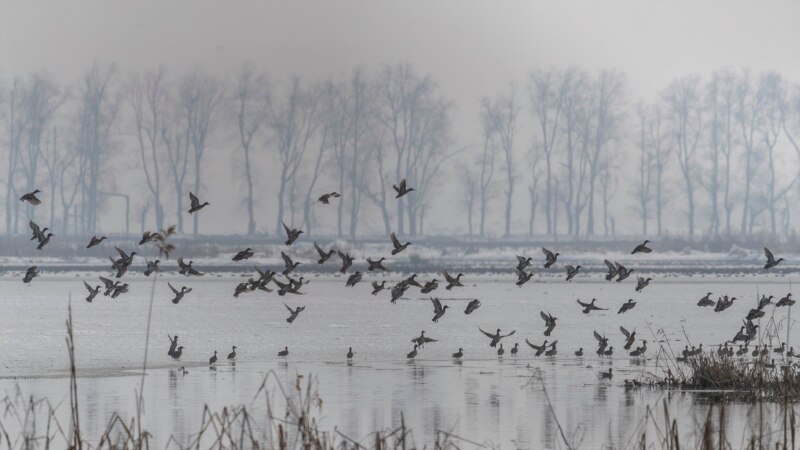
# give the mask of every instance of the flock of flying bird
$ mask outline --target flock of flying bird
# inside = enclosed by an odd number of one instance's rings
[[[233,297],[256,291],[277,292],[279,296],[304,294],[300,289],[309,282],[302,276],[296,278],[292,275],[301,263],[292,259],[286,252],[280,251],[285,267],[280,273],[255,267],[256,275],[238,284],[234,290]],[[126,252],[115,246],[119,258],[109,257],[115,280],[100,276],[101,285],[93,286],[84,281],[88,293],[86,301],[91,303],[99,293],[114,299],[128,291],[129,285],[120,281],[131,265],[137,252]],[[749,353],[748,344],[756,337],[758,326],[753,321],[765,315],[764,308],[772,302],[773,296],[763,296],[755,309],[750,310],[737,334],[731,341],[733,345],[743,342],[736,351],[726,343],[718,347],[717,354],[725,356],[742,356]],[[384,280],[371,282],[371,295],[377,295],[387,289],[390,294],[390,302],[394,303],[413,287],[418,288],[421,294],[430,294],[439,288],[439,280],[435,278],[421,283],[413,274],[389,287]],[[139,244],[155,243],[160,255],[168,255],[175,249],[167,240],[175,231],[174,227],[158,232],[144,232]],[[319,256],[317,263],[324,264],[337,255],[341,261],[340,273],[346,274],[356,259],[341,250],[324,249],[314,241],[314,247]],[[622,347],[632,358],[644,357],[647,350],[647,340],[641,340],[641,345],[636,346],[636,332],[619,327],[625,341]],[[521,287],[532,278],[533,257],[517,256],[515,271],[517,278],[516,285]],[[606,280],[620,282],[630,277],[634,271],[616,262],[604,260],[607,269]],[[516,329],[504,334],[499,328],[493,333],[478,328],[490,340],[489,346],[495,349],[500,358],[506,353],[501,340],[515,334]],[[557,355],[557,340],[534,343],[526,338],[525,343],[534,350],[536,357]],[[697,302],[700,307],[714,307],[714,311],[721,312],[731,306],[736,299],[722,296],[715,302],[709,293]],[[31,220],[32,240],[36,240],[38,250],[44,249],[54,235],[48,228],[41,228]],[[593,335],[598,343],[595,352],[598,356],[612,356],[615,350],[606,336],[594,331]],[[422,331],[419,336],[412,339],[413,349],[405,356],[413,360],[426,343],[437,342]],[[189,277],[205,275],[193,267],[193,262],[180,257],[176,260],[181,274]],[[445,305],[436,297],[430,297],[433,308],[432,322],[438,322],[451,306]],[[442,274],[444,286],[447,291],[463,286],[460,273],[454,276],[444,270]],[[545,323],[544,337],[550,337],[556,327],[558,318],[541,310],[540,315]],[[182,357],[184,348],[175,336],[169,336],[170,344],[168,355],[177,361]],[[193,290],[185,285],[178,288],[167,282],[173,294],[172,303],[177,304]],[[384,264],[386,257],[376,259],[366,258],[368,272],[390,271]],[[560,254],[542,247],[545,271],[552,268],[556,263]],[[301,229],[291,228],[284,223],[287,247],[295,243],[303,233]],[[583,314],[609,309],[599,307],[593,297],[589,302],[577,300]],[[403,243],[391,232],[392,256],[399,254],[410,246],[410,242]],[[209,205],[190,192],[190,215]],[[290,316],[285,320],[291,325],[305,309],[305,306],[291,307],[284,302]],[[784,258],[776,259],[770,250],[765,247],[765,270],[777,266]],[[392,185],[398,199],[414,191],[403,180],[397,185]],[[40,206],[39,189],[21,196],[20,201]],[[146,261],[145,276],[161,271],[159,258]],[[702,343],[699,348],[685,348],[678,360],[682,361],[703,353]],[[239,262],[255,256],[252,248],[246,248],[233,255],[232,261]],[[566,281],[571,281],[581,270],[582,266],[566,264],[564,268],[566,272]],[[354,287],[362,281],[363,273],[356,271],[348,276],[345,286]],[[23,283],[30,283],[39,273],[37,266],[30,266],[23,277]],[[646,240],[633,249],[631,254],[651,253],[650,241]],[[318,197],[318,203],[327,205],[341,194],[331,192]],[[467,303],[464,313],[470,315],[482,305],[477,298]],[[652,279],[638,276],[635,291],[640,292],[648,286]],[[751,355],[764,359],[770,352],[765,345],[755,349]],[[630,299],[618,309],[618,314],[623,314],[636,306],[636,301]],[[790,306],[795,303],[790,294],[776,302],[775,307]],[[86,248],[95,247],[105,240],[105,236],[92,236]],[[462,347],[451,356],[459,361],[465,355]],[[208,362],[213,366],[218,362],[216,349]],[[290,355],[286,345],[277,355],[284,358]],[[519,344],[515,343],[509,353],[515,357],[519,351]],[[599,373],[600,379],[611,379],[612,371]],[[782,343],[781,347],[773,349],[773,353],[784,354],[786,344]],[[226,357],[235,362],[237,346]],[[346,355],[348,361],[352,360],[354,353],[351,346]],[[573,353],[579,358],[584,355],[582,347]],[[786,356],[799,356],[790,348]]]

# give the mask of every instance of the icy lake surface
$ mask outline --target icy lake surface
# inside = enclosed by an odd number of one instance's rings
[[[435,442],[438,430],[501,448],[563,448],[556,417],[566,437],[586,448],[631,446],[640,437],[648,406],[662,410],[665,398],[685,435],[697,432],[707,413],[709,402],[696,393],[650,389],[625,390],[622,379],[644,377],[647,372],[659,373],[659,344],[678,352],[685,344],[710,347],[732,338],[759,293],[781,297],[791,290],[790,277],[661,277],[640,293],[634,293],[635,279],[610,284],[598,276],[580,277],[570,284],[556,278],[538,279],[518,289],[510,275],[474,275],[463,278],[466,287],[447,292],[442,286],[433,293],[451,307],[438,323],[432,323],[433,310],[430,300],[415,288],[394,305],[388,301],[388,292],[372,297],[368,282],[383,277],[371,275],[354,288],[345,288],[343,276],[312,276],[303,296],[253,293],[231,298],[239,273],[190,278],[166,274],[157,281],[152,315],[150,351],[144,391],[145,427],[155,436],[156,448],[164,448],[169,435],[184,443],[199,429],[204,404],[215,410],[238,404],[263,409],[263,399],[253,399],[267,372],[275,371],[287,389],[293,389],[298,374],[314,377],[323,405],[316,413],[322,427],[358,440],[368,439],[369,433],[399,426],[401,413],[417,444]],[[151,279],[129,276],[130,292],[114,300],[99,295],[92,304],[86,302],[82,279],[96,280],[97,274],[46,275],[27,285],[9,275],[0,278],[0,293],[4,307],[0,319],[2,370],[0,394],[46,397],[67,417],[69,401],[65,333],[69,292],[72,296],[82,426],[90,436],[99,436],[115,411],[125,417],[135,416],[135,391],[140,387]],[[753,423],[751,405],[731,403],[726,410],[730,442],[737,443]],[[558,340],[558,356],[535,358],[525,339],[538,344],[545,339],[541,310],[560,318],[550,340]],[[638,364],[622,352],[621,324],[648,342],[648,362]],[[707,292],[739,297],[737,302],[722,314],[695,304]],[[517,333],[502,341],[507,353],[501,360],[479,329]],[[608,337],[615,350],[613,358],[596,358],[593,329]],[[223,360],[234,344],[238,347],[238,362],[209,369],[206,362],[216,349]],[[421,329],[438,342],[428,343],[413,362],[405,359]],[[178,334],[185,353],[178,363],[167,356],[168,336]],[[178,305],[173,305],[167,283],[194,288]],[[606,310],[583,315],[575,299],[589,300],[594,296]],[[287,324],[285,304],[307,307],[293,324]],[[773,316],[785,336],[788,308],[776,308]],[[483,305],[470,316],[463,313],[468,299],[479,298]],[[615,376],[610,383],[597,381],[597,373],[613,366]],[[636,308],[618,316],[620,305],[630,297],[638,301]],[[463,347],[465,360],[457,364],[449,355]],[[351,345],[356,353],[353,364],[346,364],[345,355]],[[276,355],[286,345],[291,353],[285,361]],[[519,342],[520,354],[513,358],[508,350]],[[586,355],[579,360],[572,353],[582,346]],[[190,371],[185,376],[176,372],[181,365]],[[763,322],[774,313],[771,305]],[[475,447],[464,440],[462,448]]]

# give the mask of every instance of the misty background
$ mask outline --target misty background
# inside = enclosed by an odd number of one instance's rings
[[[29,217],[60,235],[137,232],[176,223],[185,234],[275,234],[282,220],[316,235],[364,236],[381,234],[515,236],[554,234],[585,237],[670,234],[690,237],[764,234],[793,238],[798,221],[795,204],[800,195],[800,30],[796,25],[800,5],[788,2],[743,3],[557,2],[238,2],[115,3],[84,1],[72,3],[7,3],[0,6],[0,191],[6,233],[27,233]],[[397,203],[390,186],[404,177],[418,191]],[[189,190],[213,205],[194,217],[187,216]],[[43,191],[44,206],[24,207],[16,199],[36,187]],[[315,203],[316,197],[335,190],[343,194],[328,207]]]

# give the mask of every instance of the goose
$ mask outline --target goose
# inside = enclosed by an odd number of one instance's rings
[[[385,289],[385,285],[386,281],[384,280],[379,283],[377,281],[373,281],[372,284],[372,295],[376,295],[380,292]]]
[[[144,275],[149,277],[152,273],[158,272],[162,272],[160,266],[159,268],[160,260],[156,259],[157,260],[146,260],[146,268],[144,272]]]
[[[577,303],[583,307],[583,311],[582,309],[583,314],[588,314],[592,311],[601,310],[606,310],[609,308],[601,308],[595,305],[596,299],[597,298],[592,298],[591,302],[587,303],[582,301],[578,298]]]
[[[463,275],[462,273],[458,273],[456,277],[451,276],[447,271],[443,271],[442,274],[444,278],[447,283],[446,290],[450,290],[455,287],[463,287],[463,285],[460,281],[460,279]]]
[[[501,330],[499,327],[494,335],[483,330],[479,326],[479,330],[485,335],[490,338],[491,338],[490,347],[495,347],[497,343],[499,343],[502,338],[508,337],[514,334],[516,330],[514,330],[509,333],[505,335],[501,335]]]
[[[340,271],[343,275],[352,265],[354,258],[353,258],[348,254],[341,251],[337,251],[338,256],[341,258],[342,262],[342,266],[340,270]]]
[[[532,278],[533,274],[532,272],[525,272],[521,270],[516,270],[516,273],[518,277],[516,284],[519,287],[521,287]]]
[[[209,365],[213,365],[216,364],[217,360],[217,351],[215,350],[213,355],[209,360]]]
[[[545,356],[548,357],[552,357],[556,355],[557,353],[557,349],[556,347],[557,341],[555,341],[550,344],[550,349],[545,352]]]
[[[637,277],[637,286],[635,287],[635,291],[637,292],[641,292],[644,288],[648,286],[652,278]]]
[[[322,195],[318,198],[318,202],[322,204],[326,205],[330,204],[330,199],[333,198],[339,198],[341,195],[338,193],[334,191],[335,192],[327,193]]]
[[[624,327],[620,326],[620,330],[625,337],[627,339],[623,348],[628,351],[632,345],[635,341],[636,331],[630,332],[626,329]]]
[[[608,272],[605,277],[606,281],[610,281],[617,276],[619,272],[618,268],[616,264],[609,261],[609,260],[605,259],[604,262],[606,264]]]
[[[637,245],[631,253],[631,254],[642,253],[650,253],[652,250],[646,245],[651,242],[649,240],[645,240],[642,244]]]
[[[546,260],[544,264],[544,268],[547,269],[553,265],[557,260],[557,257],[561,254],[559,253],[554,253],[546,248],[542,247],[542,252],[544,253]]]
[[[286,320],[287,322],[291,324],[299,315],[305,308],[305,306],[299,306],[295,309],[294,310],[290,307],[284,303],[284,305],[288,311],[289,311],[290,315]]]
[[[281,273],[286,276],[297,268],[301,263],[293,261],[290,256],[285,253],[286,252],[281,251],[281,256],[284,262],[285,269]]]
[[[612,368],[609,368],[607,372],[600,372],[598,375],[600,380],[611,380],[613,376],[612,372]]]
[[[391,252],[392,255],[396,255],[405,250],[412,243],[408,242],[404,243],[406,244],[401,244],[398,239],[395,232],[392,232],[390,236],[391,241],[393,246],[393,250]]]
[[[617,268],[617,282],[620,282],[629,277],[634,271],[634,269],[628,269],[620,264],[616,262]]]
[[[190,209],[187,211],[191,214],[203,209],[205,206],[209,206],[211,204],[209,202],[205,202],[201,204],[198,198],[191,192],[189,192],[190,202]]]
[[[319,255],[318,264],[323,264],[331,257],[337,252],[332,249],[326,252],[318,245],[316,241],[313,244],[315,249]]]
[[[461,348],[459,348],[457,352],[452,354],[452,358],[457,359],[461,359],[463,356],[463,349]]]
[[[497,350],[497,354],[499,358],[502,358],[505,352],[502,342],[501,344],[500,342],[499,347]]]
[[[386,258],[382,257],[380,259],[376,260],[372,260],[371,258],[367,258],[366,260],[369,266],[368,269],[369,271],[378,270],[389,272],[389,269],[385,267],[382,263]]]
[[[23,202],[27,201],[27,202],[34,206],[41,205],[41,200],[35,195],[43,192],[36,188],[34,191],[24,194],[18,201]]]
[[[354,272],[356,273],[351,274],[346,282],[346,287],[351,287],[355,286],[358,282],[360,282],[362,278],[362,273],[359,271]]]
[[[285,231],[287,235],[287,240],[285,241],[285,245],[290,246],[300,237],[300,235],[304,233],[302,230],[297,229],[288,227],[285,223],[282,223]]]
[[[234,345],[233,347],[232,345],[232,350],[227,356],[227,360],[231,361],[235,361],[237,354],[236,356],[236,351],[237,347]]]
[[[354,353],[352,350],[352,347],[349,347],[349,349],[346,355],[347,360],[349,361],[353,359]]]
[[[176,296],[172,300],[172,304],[178,304],[184,296],[192,291],[192,289],[185,286],[181,287],[180,291],[178,290],[168,282],[168,285],[174,294]]]
[[[777,307],[790,306],[794,305],[796,301],[792,299],[791,298],[792,293],[789,293],[778,301],[775,306]]]
[[[36,266],[30,266],[26,271],[26,273],[23,278],[23,283],[29,284],[35,277],[39,276],[38,267]]]
[[[421,290],[421,293],[426,294],[431,292],[437,289],[438,287],[438,282],[436,278],[432,280],[425,283]]]
[[[784,258],[775,259],[772,252],[766,247],[764,247],[764,253],[767,260],[764,266],[764,269],[767,270],[778,265],[778,264],[784,260]]]
[[[581,269],[581,265],[574,266],[570,265],[566,265],[564,266],[567,272],[566,281],[571,281],[572,278],[577,275],[578,271]]]
[[[467,316],[473,312],[480,307],[481,303],[478,299],[473,299],[468,303],[466,308],[464,312]]]
[[[618,314],[620,314],[624,313],[629,310],[633,309],[636,305],[636,303],[633,299],[629,299],[627,302],[623,303],[619,310],[618,309]]]
[[[546,330],[545,328],[544,335],[549,337],[552,332],[556,325],[557,318],[553,316],[549,313],[545,313],[544,311],[540,311],[540,316],[545,322]]]
[[[395,198],[399,198],[404,196],[410,192],[415,190],[413,189],[415,188],[408,188],[405,179],[402,179],[398,185],[394,185],[392,186],[394,190],[395,190],[397,194]]]
[[[512,356],[512,357],[516,357],[518,352],[518,343],[515,343],[513,347],[511,348],[510,352]]]
[[[158,233],[156,233],[148,231],[144,231],[142,237],[138,243],[140,246],[146,243],[161,239],[161,235]]]
[[[715,302],[709,298],[712,294],[713,293],[709,292],[697,302],[697,306],[704,307],[711,306],[715,306]]]
[[[253,250],[249,247],[244,250],[242,250],[238,252],[233,256],[232,261],[237,262],[247,259],[251,258],[254,254]]]
[[[108,238],[105,236],[97,237],[96,235],[91,238],[89,243],[86,247],[87,249],[98,245],[104,240]]]
[[[173,356],[173,355],[176,350],[178,346],[178,338],[177,334],[174,338],[168,335],[168,337],[170,341],[170,346],[168,352],[168,356]]]
[[[534,356],[538,357],[543,354],[546,350],[548,342],[546,339],[541,345],[536,345],[532,343],[526,338],[525,341],[527,345],[535,350],[536,350],[536,352]]]
[[[198,271],[192,267],[193,261],[186,263],[183,257],[179,257],[177,261],[180,268],[179,273],[183,275],[190,276],[190,275],[195,276],[202,276],[205,274]]]
[[[288,346],[285,346],[284,350],[279,351],[277,355],[279,357],[285,358],[289,355]]]
[[[32,231],[32,236],[29,240],[37,240],[39,243],[45,239],[45,233],[50,229],[46,227],[41,229],[38,224],[36,224],[33,220],[29,220],[29,226]]]
[[[171,355],[174,360],[178,360],[181,358],[184,347],[182,346],[178,346],[176,350]]]
[[[576,351],[575,350],[574,355],[579,358],[581,358],[583,355],[583,349],[582,347]]]
[[[436,341],[438,340],[427,337],[424,335],[425,331],[423,330],[418,338],[413,338],[410,342],[414,343],[421,348],[423,348],[425,343],[434,342],[438,342]]]
[[[418,345],[415,344],[413,350],[406,355],[407,359],[411,359],[413,360],[417,355],[417,351]]]
[[[93,288],[85,281],[83,282],[86,288],[89,292],[88,296],[86,297],[86,301],[90,303],[91,303],[98,293],[99,293],[100,289],[100,285],[99,285],[94,288]]]
[[[48,233],[39,243],[37,247],[38,250],[42,250],[44,246],[48,244],[51,238],[51,237],[55,235],[52,233]]]
[[[522,271],[526,268],[532,264],[532,262],[533,258],[516,255],[517,260],[518,262],[516,268],[517,270]]]
[[[439,299],[434,297],[430,297],[434,308],[434,315],[432,321],[438,323],[438,321],[445,313],[447,308],[449,308],[449,305],[442,306],[442,305]]]

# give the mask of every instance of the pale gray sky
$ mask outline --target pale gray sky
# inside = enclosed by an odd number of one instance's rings
[[[778,70],[794,82],[800,81],[800,1],[489,1],[485,0],[391,1],[342,0],[334,1],[107,1],[79,0],[67,2],[7,1],[0,4],[0,80],[44,68],[61,81],[75,82],[93,61],[118,63],[123,70],[145,70],[164,64],[174,72],[197,65],[219,74],[228,74],[244,61],[253,61],[278,78],[294,73],[313,78],[346,74],[358,64],[372,70],[387,62],[410,61],[420,73],[430,73],[455,104],[454,133],[462,146],[474,143],[479,132],[477,114],[480,97],[497,94],[512,82],[524,87],[527,72],[534,67],[575,65],[589,70],[617,68],[626,74],[635,98],[653,95],[675,77],[688,73],[704,75],[723,66]]]

